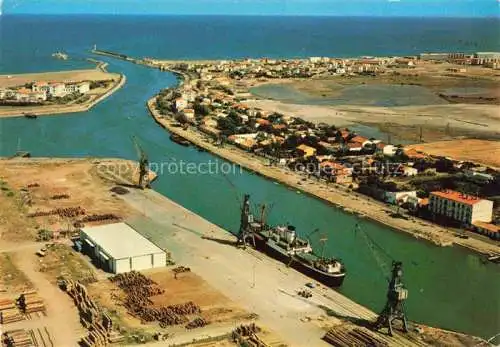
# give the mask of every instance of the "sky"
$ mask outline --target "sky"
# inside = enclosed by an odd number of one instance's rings
[[[7,14],[150,14],[207,15],[317,15],[340,16],[376,16],[457,17],[500,17],[500,0],[0,0],[1,13]]]

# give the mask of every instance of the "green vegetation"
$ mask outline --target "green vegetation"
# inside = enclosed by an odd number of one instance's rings
[[[104,88],[108,88],[109,86],[113,81],[114,80],[101,80],[99,81],[91,81],[90,84],[90,89]]]

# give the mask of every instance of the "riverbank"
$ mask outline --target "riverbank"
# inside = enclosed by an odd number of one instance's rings
[[[498,254],[498,246],[473,238],[465,239],[457,238],[451,231],[426,221],[409,216],[408,220],[404,219],[391,217],[391,214],[395,212],[395,208],[384,204],[357,193],[351,191],[338,185],[326,185],[315,180],[307,178],[303,175],[281,168],[267,165],[261,158],[227,144],[223,147],[215,146],[208,137],[196,130],[189,129],[185,130],[181,127],[175,126],[176,122],[172,119],[162,116],[155,108],[156,96],[147,102],[148,109],[157,123],[172,133],[176,134],[188,140],[194,144],[224,159],[237,164],[249,170],[288,186],[298,191],[304,192],[344,210],[359,215],[361,219],[365,217],[395,229],[409,234],[417,238],[426,240],[440,246],[448,246],[456,244],[485,255]]]
[[[106,71],[107,63],[100,62],[96,61],[96,69],[86,70],[79,70],[60,72],[39,73],[33,74],[11,75],[4,75],[0,76],[0,87],[9,87],[22,85],[36,81],[50,81],[54,82],[75,81],[93,81],[112,80],[110,87],[93,89],[84,95],[89,95],[89,99],[80,104],[45,105],[29,106],[0,106],[0,118],[13,117],[20,117],[26,114],[50,115],[83,112],[87,111],[120,89],[126,82],[126,76],[123,74],[110,73]]]

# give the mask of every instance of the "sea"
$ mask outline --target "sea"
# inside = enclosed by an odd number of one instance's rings
[[[121,52],[135,57],[151,57],[169,59],[215,59],[255,57],[284,58],[316,56],[331,56],[335,57],[413,55],[423,52],[450,52],[500,51],[499,18],[400,18],[177,16],[68,16],[2,15],[0,19],[0,74],[8,74],[77,69],[94,67],[85,59],[94,58],[109,62],[108,71],[126,74],[127,82],[124,87],[88,112],[31,119],[17,118],[0,119],[0,156],[10,156],[17,150],[28,150],[35,157],[112,157],[137,159],[131,136],[136,136],[153,163],[214,162],[217,168],[227,167],[227,163],[207,153],[180,146],[170,141],[167,133],[152,120],[145,106],[146,100],[163,88],[174,86],[178,82],[172,74],[122,61],[92,55],[90,51],[96,45],[98,49]],[[244,193],[250,193],[254,204],[266,203],[270,206],[269,223],[292,223],[304,236],[318,227],[328,239],[325,254],[342,258],[349,274],[340,292],[375,311],[381,311],[386,298],[388,268],[393,260],[403,260],[409,296],[407,303],[408,318],[413,321],[486,337],[496,334],[500,325],[500,267],[484,262],[482,257],[459,247],[438,247],[383,226],[349,214],[315,199],[246,171],[235,170],[231,173],[190,174],[163,170],[153,185],[155,190],[230,231],[237,232],[239,220],[239,204]],[[354,225],[359,222],[366,231],[391,257],[376,255],[360,235],[354,232]],[[71,57],[66,62],[50,56],[57,51],[64,51]],[[319,241],[314,237],[312,243],[319,247]]]

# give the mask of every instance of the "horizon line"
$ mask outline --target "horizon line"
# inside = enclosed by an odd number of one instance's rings
[[[255,13],[245,14],[209,14],[187,13],[118,13],[100,12],[78,13],[66,13],[62,12],[46,13],[16,12],[12,13],[4,13],[0,12],[0,17],[13,16],[87,16],[85,15],[93,16],[97,15],[121,17],[122,16],[133,16],[156,17],[165,16],[188,17],[326,17],[349,18],[413,18],[426,19],[430,18],[435,19],[500,19],[500,15],[489,15],[485,16],[481,15],[452,15],[448,16],[438,15],[427,15],[423,16],[413,15],[360,15],[352,14],[348,15],[338,14],[269,14],[259,14]]]

